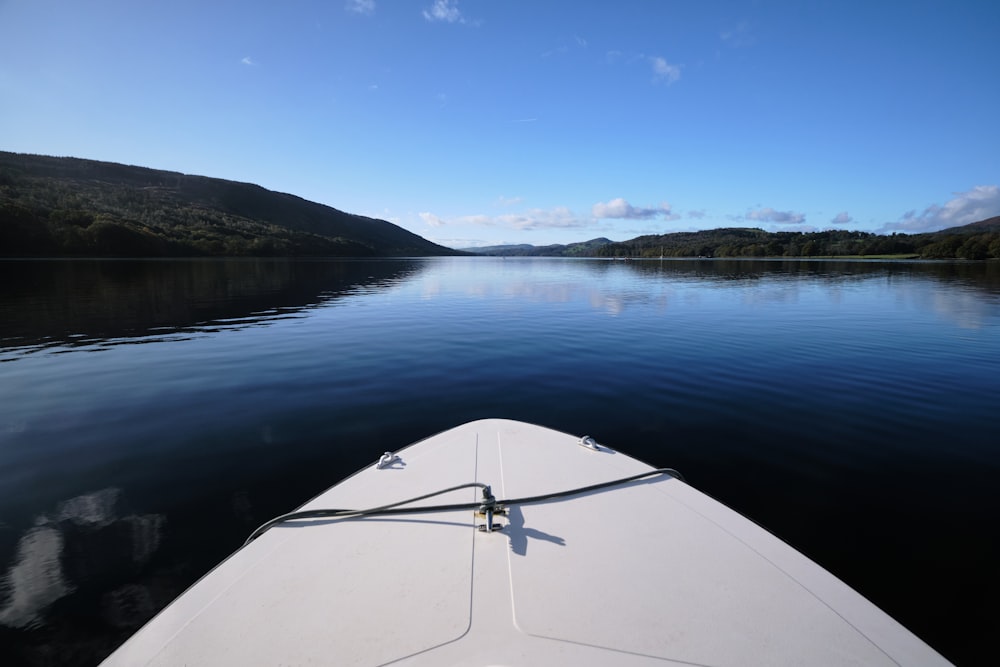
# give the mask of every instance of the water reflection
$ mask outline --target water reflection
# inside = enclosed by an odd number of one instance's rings
[[[806,260],[674,259],[621,262],[593,259],[518,258],[514,259],[477,258],[447,260],[453,262],[477,262],[476,271],[462,275],[461,282],[451,283],[449,273],[435,273],[422,283],[421,296],[428,300],[458,293],[483,300],[561,304],[580,302],[611,316],[619,316],[631,307],[653,307],[662,312],[680,298],[687,304],[696,303],[714,290],[739,292],[744,303],[796,303],[804,292],[820,287],[827,300],[838,304],[846,294],[875,284],[911,286],[916,283],[933,285],[942,295],[967,294],[961,318],[965,324],[976,321],[977,313],[968,313],[969,308],[988,308],[991,303],[1000,303],[1000,263],[867,260]],[[955,304],[942,308],[941,314],[955,320]]]
[[[663,277],[691,277],[713,281],[753,281],[765,278],[795,280],[814,278],[837,281],[865,280],[875,277],[882,277],[891,280],[896,277],[926,277],[950,284],[961,284],[1000,296],[1000,262],[969,262],[874,260],[730,259],[704,259],[698,260],[668,259],[664,260],[644,260],[629,262],[622,265],[632,271],[645,276],[657,275]]]
[[[121,491],[117,488],[108,488],[74,497],[61,503],[53,510],[37,516],[32,526],[18,539],[15,558],[3,578],[4,601],[0,603],[0,625],[18,629],[38,628],[44,624],[46,610],[53,604],[81,587],[124,579],[139,572],[160,546],[164,517],[158,514],[120,514]],[[133,626],[139,618],[148,619],[154,610],[151,597],[141,586],[131,583],[121,587],[112,587],[106,595],[106,606],[117,627],[128,618]],[[137,614],[136,600],[149,599],[147,615]]]
[[[142,622],[239,545],[254,526],[298,504],[382,454],[463,421],[500,414],[568,431],[602,433],[644,461],[680,467],[695,483],[825,560],[875,600],[941,634],[933,615],[948,605],[912,586],[930,573],[960,578],[941,590],[967,588],[997,560],[982,529],[996,505],[998,337],[1000,264],[689,260],[610,262],[602,260],[445,258],[414,260],[308,262],[278,260],[0,262],[0,361],[0,430],[0,654],[11,664],[94,664]],[[937,525],[943,566],[928,570],[912,554],[927,553],[926,525]],[[961,645],[969,623],[991,604],[986,595],[963,615]]]
[[[302,317],[305,311],[352,294],[364,295],[408,282],[436,260],[315,260],[234,259],[230,260],[0,260],[0,361],[10,361],[3,349],[24,353],[42,349],[96,349],[125,343],[176,340],[206,332],[257,326],[285,319]],[[630,304],[666,308],[686,283],[743,290],[745,298],[761,302],[794,302],[802,290],[817,282],[829,286],[832,298],[840,297],[841,290],[878,280],[891,282],[919,278],[939,283],[952,295],[942,299],[939,310],[963,326],[977,327],[980,315],[954,303],[955,286],[978,293],[965,303],[982,304],[983,294],[1000,303],[1000,267],[997,263],[801,260],[647,260],[628,262],[580,260],[465,258],[439,261],[476,263],[482,267],[456,287],[445,284],[447,272],[421,285],[423,299],[432,299],[453,289],[478,298],[557,303],[580,301],[612,316],[621,315]],[[531,265],[546,273],[546,280],[537,280]]]
[[[144,342],[182,335],[252,326],[299,315],[305,310],[359,291],[381,289],[408,279],[425,265],[417,260],[353,261],[237,259],[228,260],[0,260],[0,348],[14,348],[24,352],[42,348],[94,346],[106,343]]]

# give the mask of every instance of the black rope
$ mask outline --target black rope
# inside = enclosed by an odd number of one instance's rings
[[[487,484],[473,482],[456,486],[374,508],[360,510],[348,509],[320,509],[296,511],[276,517],[257,528],[247,539],[243,546],[248,544],[273,526],[289,521],[324,518],[351,518],[369,516],[389,516],[437,512],[464,511],[481,508],[482,502],[475,502],[430,506],[408,507],[399,507],[421,500],[466,488],[488,488]],[[619,485],[657,475],[666,475],[684,482],[683,476],[673,468],[658,468],[627,477],[576,488],[527,497],[502,500],[497,500],[495,504],[501,506],[532,504],[558,499]]]

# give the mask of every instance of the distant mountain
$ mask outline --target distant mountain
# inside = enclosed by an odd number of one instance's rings
[[[521,252],[530,252],[535,250],[539,247],[531,244],[506,244],[504,245],[482,246],[465,248],[461,248],[462,251],[484,255],[496,255],[511,254]]]
[[[557,244],[538,246],[526,244],[489,246],[463,249],[463,251],[480,255],[503,256],[562,256],[566,257],[583,256],[593,256],[602,247],[612,243],[609,239],[601,237],[587,241],[565,245]]]
[[[0,152],[0,256],[412,256],[465,254],[440,246],[386,221],[355,215],[291,195],[270,191],[253,184],[98,161]]]

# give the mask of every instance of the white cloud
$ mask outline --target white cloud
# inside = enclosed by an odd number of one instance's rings
[[[736,48],[753,45],[756,40],[753,29],[747,21],[742,21],[734,27],[724,30],[720,34],[721,40],[731,47]]]
[[[496,216],[493,224],[520,230],[585,227],[592,221],[579,219],[567,207],[556,207],[551,209],[531,209],[525,213]]]
[[[592,208],[593,217],[599,219],[649,219],[660,217],[669,220],[679,219],[679,215],[673,213],[670,204],[664,202],[658,207],[643,208],[633,206],[623,198],[616,198],[606,203],[598,202]]]
[[[932,204],[919,214],[914,211],[907,212],[897,221],[885,224],[879,231],[901,231],[911,233],[929,232],[963,225],[1000,215],[1000,185],[979,185],[966,192],[952,193],[956,196],[942,205]]]
[[[522,197],[517,196],[513,197],[507,197],[502,195],[497,198],[496,202],[496,206],[503,207],[509,207],[514,206],[519,204],[523,201]]]
[[[435,0],[433,4],[430,8],[423,11],[423,15],[426,20],[434,22],[445,22],[449,23],[464,22],[462,15],[458,7],[458,0]]]
[[[703,208],[698,210],[692,210],[688,211],[688,217],[692,219],[702,219],[706,217],[706,212]]]
[[[363,15],[373,15],[375,11],[375,0],[348,0],[347,5],[347,10],[351,12]]]
[[[253,61],[250,56],[247,56],[241,59],[241,63],[249,66],[256,65],[256,62]]]
[[[833,219],[829,222],[834,225],[845,225],[853,222],[853,219],[846,211],[838,213]]]
[[[482,214],[474,215],[462,216],[453,221],[457,224],[463,224],[475,226],[497,226],[497,218]]]
[[[496,227],[524,231],[540,229],[560,229],[584,227],[594,224],[595,220],[577,217],[567,207],[556,207],[549,209],[531,209],[525,212],[505,214],[493,216],[481,214],[455,217],[447,220],[428,212],[422,212],[418,214],[421,219],[430,226],[437,227],[446,225],[458,226]]]
[[[664,81],[669,85],[679,80],[681,74],[679,66],[670,64],[663,58],[658,56],[649,58],[653,71],[655,81]]]
[[[801,213],[797,213],[790,211],[778,211],[769,207],[765,207],[749,211],[746,215],[744,219],[762,222],[771,222],[779,224],[801,224],[805,219],[805,215]]]
[[[429,212],[421,212],[417,214],[426,224],[432,227],[438,227],[443,226],[448,223],[441,218]]]

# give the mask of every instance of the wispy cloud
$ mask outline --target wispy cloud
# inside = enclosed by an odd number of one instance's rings
[[[788,211],[779,211],[769,207],[765,207],[749,211],[745,216],[745,219],[760,222],[770,222],[780,224],[802,224],[805,220],[805,214]]]
[[[424,212],[417,214],[425,223],[433,227],[456,226],[494,227],[522,231],[528,231],[542,229],[561,229],[587,227],[597,223],[593,219],[577,217],[568,207],[556,207],[549,209],[532,209],[522,212],[497,215],[468,215],[445,219],[429,212]]]
[[[630,67],[649,67],[652,73],[652,82],[656,84],[663,84],[670,85],[680,80],[682,73],[683,65],[671,63],[665,57],[639,52],[633,52],[625,53],[619,50],[606,50],[605,55],[605,61],[608,65],[615,66],[621,64]]]
[[[256,62],[252,60],[253,59],[249,56],[245,56],[245,57],[241,59],[241,63],[245,65],[250,66],[256,65]]]
[[[954,197],[942,205],[932,204],[919,213],[914,210],[906,213],[898,221],[887,223],[879,230],[883,232],[898,231],[913,233],[934,231],[967,224],[1000,215],[1000,185],[979,185],[966,192],[953,193]]]
[[[436,215],[429,212],[421,212],[417,214],[426,224],[432,227],[441,227],[447,224],[445,220]]]
[[[492,225],[497,224],[504,227],[508,227],[518,230],[553,229],[575,228],[588,226],[590,221],[577,217],[568,207],[556,207],[549,209],[531,209],[525,212],[497,216],[495,220],[487,221],[480,216],[480,222],[485,222]]]
[[[646,208],[633,206],[623,198],[617,198],[605,203],[599,202],[593,205],[592,210],[593,217],[599,219],[624,219],[641,220],[661,217],[668,220],[675,220],[681,217],[672,212],[670,204],[664,202],[657,207]]]
[[[839,213],[831,219],[830,223],[834,225],[844,225],[852,223],[854,221],[852,217],[845,211]]]
[[[546,58],[554,56],[562,56],[568,54],[573,49],[586,49],[588,46],[588,41],[584,38],[578,35],[575,35],[572,44],[563,44],[545,51],[541,53],[541,57]]]
[[[734,26],[725,29],[720,32],[720,39],[729,46],[735,48],[750,46],[756,42],[756,35],[750,23],[746,21],[742,21]]]
[[[679,80],[681,75],[681,71],[679,66],[668,63],[663,57],[653,56],[648,58],[651,64],[654,76],[654,81],[661,82],[665,82],[669,85]]]
[[[423,11],[423,15],[426,20],[434,22],[460,23],[466,21],[458,7],[458,0],[435,0],[431,7]]]
[[[375,14],[376,4],[375,0],[348,0],[346,7],[349,12],[369,16]]]
[[[696,210],[692,210],[688,211],[688,217],[692,219],[704,219],[707,215],[705,209],[700,209]]]

